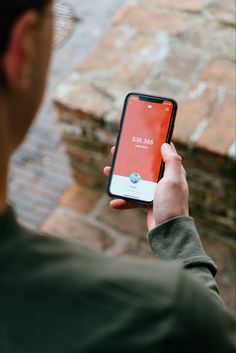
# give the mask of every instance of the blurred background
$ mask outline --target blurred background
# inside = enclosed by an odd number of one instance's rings
[[[139,91],[156,95],[174,97],[179,103],[174,139],[175,144],[183,157],[190,187],[190,210],[195,219],[207,253],[214,259],[219,268],[217,278],[223,298],[229,308],[235,311],[236,296],[235,277],[236,272],[235,205],[236,146],[235,125],[235,0],[190,0],[183,2],[176,0],[98,0],[96,4],[83,0],[67,0],[81,20],[75,27],[72,35],[61,49],[54,51],[46,95],[38,117],[24,144],[14,157],[11,165],[9,198],[17,211],[20,222],[29,228],[54,234],[61,237],[76,239],[111,256],[145,257],[149,261],[155,261],[146,241],[146,223],[144,210],[135,210],[122,212],[111,210],[106,192],[106,182],[102,172],[104,166],[110,163],[110,147],[115,143],[122,105],[125,95],[131,91]]]

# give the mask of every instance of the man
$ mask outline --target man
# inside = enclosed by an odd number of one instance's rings
[[[24,139],[43,96],[51,50],[53,26],[53,3],[47,0],[17,0],[13,2],[2,0],[0,7],[0,63],[1,73],[0,96],[0,290],[0,353],[62,353],[89,352],[93,353],[148,352],[219,352],[226,353],[235,351],[234,334],[234,320],[221,301],[214,278],[216,266],[204,251],[192,218],[188,215],[188,188],[180,157],[172,146],[162,145],[162,153],[166,166],[164,177],[158,184],[153,209],[149,209],[147,218],[149,243],[158,260],[154,263],[142,261],[106,257],[86,248],[75,242],[69,242],[48,236],[41,236],[24,229],[17,223],[14,212],[7,203],[7,174],[10,157]],[[128,208],[134,206],[121,200],[113,200],[110,205],[115,208]],[[104,173],[109,176],[110,168],[105,167]]]

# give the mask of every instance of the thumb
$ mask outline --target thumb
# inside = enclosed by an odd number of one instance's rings
[[[179,156],[175,149],[170,146],[170,145],[166,143],[162,145],[161,150],[163,160],[165,163],[165,168],[164,177],[168,176],[169,177],[178,176],[182,175],[182,159],[180,155]]]

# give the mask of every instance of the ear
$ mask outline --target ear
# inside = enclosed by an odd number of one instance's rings
[[[39,19],[39,17],[35,11],[28,11],[17,20],[13,26],[10,36],[7,49],[3,57],[3,68],[6,79],[10,87],[23,90],[27,88],[30,84],[32,75],[33,65],[33,59],[35,47],[35,32]]]

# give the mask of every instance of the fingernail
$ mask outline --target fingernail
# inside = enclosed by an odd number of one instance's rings
[[[165,151],[172,151],[171,147],[168,143],[164,143],[162,147]]]

